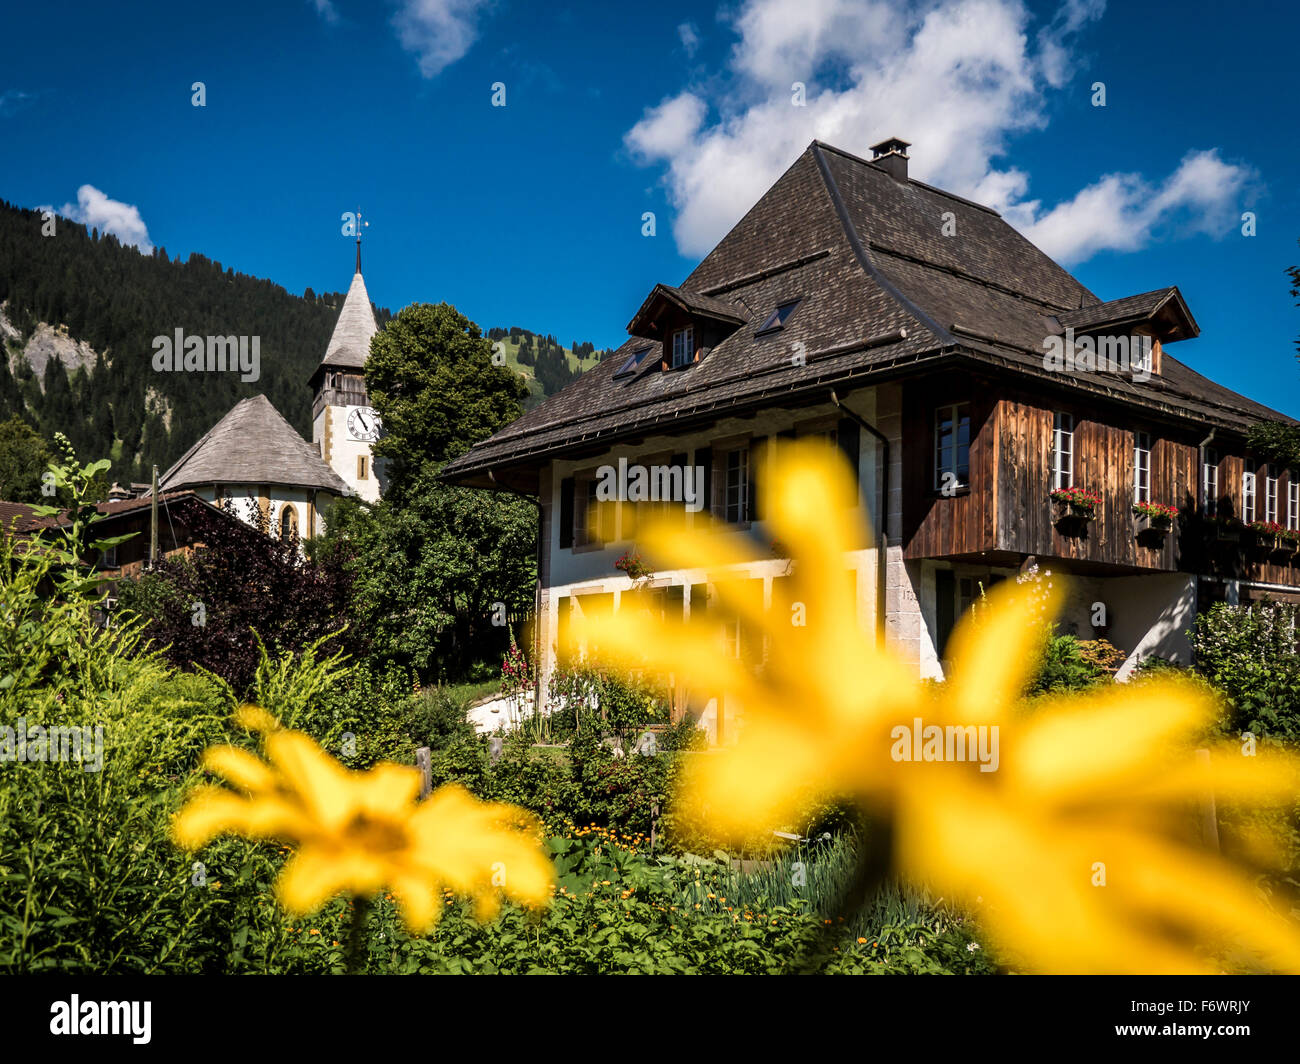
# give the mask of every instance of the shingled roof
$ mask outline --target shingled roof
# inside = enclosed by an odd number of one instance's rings
[[[359,267],[354,275],[327,348],[318,368],[327,366],[344,369],[363,369],[369,353],[371,339],[378,331],[372,307]]]
[[[251,484],[284,485],[329,491],[342,495],[351,493],[345,483],[322,459],[315,448],[301,437],[263,394],[240,401],[210,430],[193,445],[159,480],[160,490],[169,491],[212,484]]]
[[[1066,323],[1132,321],[1183,301],[1174,288],[1105,303],[990,209],[907,177],[893,177],[886,168],[815,140],[677,289],[657,285],[650,297],[671,293],[684,305],[693,301],[710,309],[750,307],[756,319],[741,323],[702,360],[684,370],[615,377],[632,352],[651,347],[646,366],[663,357],[656,340],[636,334],[576,381],[448,465],[442,475],[451,481],[484,484],[489,473],[513,466],[533,466],[559,453],[653,432],[682,431],[695,424],[773,404],[816,401],[834,387],[845,390],[925,367],[971,362],[1145,408],[1159,416],[1242,431],[1259,418],[1290,420],[1197,374],[1163,351],[1161,374],[1144,383],[1113,373],[1059,374],[1043,368],[1044,339],[1063,332]],[[756,335],[755,329],[777,305],[796,299],[800,304],[778,332]],[[1196,332],[1189,312],[1190,328],[1170,318],[1168,342]],[[799,342],[805,364],[789,357]]]

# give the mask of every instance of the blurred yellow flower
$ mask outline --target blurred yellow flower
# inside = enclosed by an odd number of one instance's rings
[[[765,486],[767,533],[789,551],[793,567],[767,610],[724,578],[754,559],[698,518],[694,529],[663,521],[643,523],[639,543],[657,567],[706,570],[720,595],[720,610],[710,603],[711,626],[668,620],[625,599],[619,612],[578,619],[572,633],[597,640],[601,654],[626,668],[671,672],[690,690],[725,693],[743,706],[743,735],[735,747],[695,760],[680,799],[732,834],[770,828],[791,816],[807,798],[849,796],[893,824],[895,871],[969,905],[982,898],[978,916],[1017,964],[1047,972],[1197,972],[1213,970],[1210,951],[1243,944],[1276,968],[1300,972],[1300,927],[1269,908],[1242,865],[1219,856],[1192,838],[1197,802],[1211,791],[1222,802],[1275,805],[1295,800],[1300,776],[1294,756],[1243,756],[1237,746],[1214,744],[1208,764],[1195,758],[1215,720],[1216,703],[1203,686],[1176,679],[1152,679],[1024,703],[1023,692],[1037,667],[1045,623],[1054,616],[1061,589],[1005,581],[962,620],[950,643],[950,682],[933,689],[861,627],[845,575],[845,553],[871,542],[845,500],[854,489],[848,469],[830,448],[803,443],[778,450]],[[751,670],[718,646],[719,613],[766,637],[767,655],[761,670]]]
[[[370,898],[386,887],[397,897],[406,923],[413,933],[426,933],[439,918],[438,894],[445,886],[474,899],[480,920],[494,917],[502,894],[524,904],[542,906],[549,898],[553,870],[541,851],[536,819],[509,804],[483,803],[458,786],[448,784],[419,802],[420,775],[416,768],[383,762],[364,772],[349,771],[303,733],[279,729],[269,715],[255,707],[242,707],[239,719],[264,734],[265,762],[246,750],[225,745],[206,750],[202,765],[245,794],[214,785],[200,788],[174,818],[171,835],[182,848],[195,849],[222,833],[282,841],[296,848],[276,884],[283,907],[295,915],[309,914],[339,892]]]
[[[849,505],[858,491],[845,464],[813,445],[801,442],[780,447],[775,458],[778,470],[762,488],[769,532],[795,560],[789,576],[773,583],[771,609],[765,609],[744,569],[766,554],[739,546],[746,540],[723,533],[698,513],[693,527],[683,528],[679,518],[645,519],[639,534],[658,567],[706,570],[717,591],[705,620],[665,621],[660,611],[638,608],[638,595],[625,594],[617,613],[590,611],[571,625],[573,638],[599,644],[601,657],[627,668],[677,675],[692,690],[727,695],[728,707],[743,706],[744,754],[708,759],[707,771],[690,775],[689,803],[707,812],[712,829],[738,837],[754,825],[772,827],[795,818],[808,797],[824,792],[873,798],[885,791],[893,765],[889,758],[888,725],[911,716],[923,697],[914,672],[861,630],[855,596],[846,577],[845,553],[872,543]],[[767,655],[760,676],[720,645],[718,618],[737,619],[746,631],[766,634]]]

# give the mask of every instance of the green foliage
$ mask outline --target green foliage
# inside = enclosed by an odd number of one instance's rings
[[[19,416],[15,415],[0,424],[0,499],[14,502],[33,503],[42,501],[41,478],[52,458],[42,437]]]
[[[468,702],[446,687],[436,687],[425,690],[413,703],[412,714],[412,726],[417,745],[428,746],[432,749],[441,749],[458,740],[469,740],[475,738],[475,731],[467,716]]]
[[[444,485],[431,475],[421,477],[400,502],[386,498],[371,508],[346,501],[333,508],[323,551],[340,551],[353,578],[352,611],[369,644],[367,656],[378,667],[413,671],[426,681],[466,677],[475,661],[498,660],[507,642],[507,629],[493,625],[494,603],[501,602],[510,613],[531,611],[536,577],[535,545],[537,510],[525,501],[502,494]]]
[[[47,439],[56,431],[67,432],[80,452],[114,456],[112,480],[147,480],[153,462],[165,469],[239,400],[263,392],[299,432],[310,439],[310,404],[303,387],[326,348],[344,297],[342,292],[295,296],[271,281],[239,273],[194,252],[184,263],[160,247],[147,254],[64,218],[57,219],[57,239],[42,238],[40,213],[0,203],[0,302],[7,302],[6,315],[26,338],[42,322],[65,327],[70,337],[87,343],[101,355],[87,366],[72,370],[51,358],[40,381],[23,360],[10,379],[6,358],[0,360],[0,417],[20,413],[34,419]],[[178,327],[193,335],[244,333],[261,337],[262,375],[257,382],[241,382],[234,373],[209,373],[198,388],[190,374],[153,372],[148,356],[153,337]],[[350,250],[340,247],[339,280],[348,280]],[[377,313],[381,327],[390,315],[381,308]]]
[[[1109,673],[1099,664],[1095,653],[1085,653],[1084,645],[1073,635],[1056,635],[1048,640],[1039,670],[1027,689],[1027,694],[1036,695],[1088,689],[1107,679]]]
[[[1250,730],[1255,736],[1294,744],[1300,741],[1300,656],[1297,652],[1295,634],[1300,608],[1289,604],[1267,603],[1242,608],[1219,603],[1197,618],[1192,635],[1197,671],[1226,697],[1222,724],[1224,732],[1233,735]]]
[[[625,747],[630,745],[644,728],[651,724],[666,724],[669,717],[668,692],[662,684],[645,677],[621,673],[596,662],[584,662],[552,670],[547,696],[552,709],[550,724],[555,736],[564,738],[593,729],[616,736]]]
[[[368,944],[368,969],[375,973],[764,974],[800,970],[830,974],[975,974],[995,970],[984,949],[971,949],[973,927],[968,919],[914,893],[888,887],[875,901],[861,927],[824,916],[809,892],[777,888],[784,901],[777,901],[773,887],[791,871],[791,863],[757,876],[739,876],[725,861],[656,857],[600,832],[552,838],[548,842],[561,889],[545,912],[533,914],[508,906],[497,922],[479,926],[460,902],[452,902],[436,931],[426,939],[412,940],[401,927],[395,907],[386,901],[380,905]],[[303,937],[311,970],[327,971],[339,963],[334,951]],[[809,883],[825,881],[814,862]],[[321,924],[320,940],[333,933]]]
[[[1267,463],[1285,468],[1300,467],[1300,428],[1284,422],[1274,421],[1261,421],[1251,426],[1247,435],[1247,447]]]
[[[438,466],[520,416],[527,388],[511,370],[493,364],[491,343],[481,335],[479,327],[448,304],[414,304],[403,309],[373,341],[365,369],[367,392],[383,423],[384,436],[372,447],[376,456],[388,460],[389,493],[400,500],[428,467]]]

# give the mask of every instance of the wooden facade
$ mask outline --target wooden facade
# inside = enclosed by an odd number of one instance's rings
[[[904,389],[904,472],[903,545],[905,558],[977,558],[1007,564],[1029,556],[1061,559],[1079,571],[1098,573],[1184,572],[1281,585],[1300,585],[1300,555],[1266,554],[1248,529],[1225,534],[1205,516],[1201,490],[1201,439],[1184,427],[1141,420],[1132,409],[1080,403],[1076,396],[1031,390],[989,377],[951,374],[908,381]],[[969,484],[948,497],[934,484],[935,408],[967,402],[971,421]],[[1049,497],[1053,484],[1054,416],[1058,411],[1073,417],[1073,484],[1101,497],[1101,507],[1094,521],[1066,521]],[[1135,437],[1140,432],[1150,435],[1150,501],[1177,507],[1180,516],[1166,534],[1142,531],[1133,515]],[[1217,458],[1219,492],[1213,502],[1216,513],[1241,518],[1243,474],[1249,456],[1244,439],[1217,435],[1211,444]],[[1288,469],[1273,471],[1258,458],[1255,519],[1264,520],[1267,477],[1277,477],[1277,522],[1287,525],[1289,487],[1297,475]]]

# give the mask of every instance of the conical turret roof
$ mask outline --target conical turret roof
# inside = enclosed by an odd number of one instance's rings
[[[354,275],[326,351],[319,365],[345,369],[361,370],[369,354],[371,338],[377,333],[378,329],[362,274],[358,268]]]

